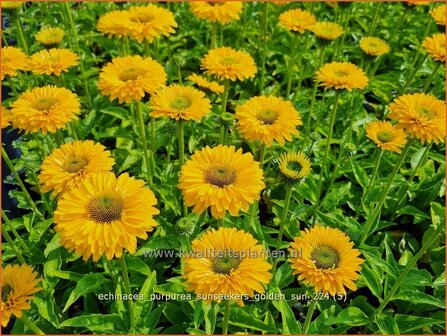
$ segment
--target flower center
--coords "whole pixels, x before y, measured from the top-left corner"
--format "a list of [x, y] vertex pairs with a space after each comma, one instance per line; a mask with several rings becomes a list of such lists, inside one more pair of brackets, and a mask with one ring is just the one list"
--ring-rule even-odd
[[189, 98], [183, 97], [177, 97], [173, 99], [174, 100], [170, 103], [170, 107], [178, 110], [185, 109], [191, 106], [191, 101]]
[[278, 116], [278, 112], [273, 110], [270, 110], [266, 109], [268, 110], [263, 110], [258, 113], [257, 115], [257, 119], [263, 124], [271, 125], [272, 124], [277, 120]]
[[204, 176], [205, 178], [205, 182], [209, 183], [215, 186], [222, 188], [226, 186], [230, 185], [236, 181], [237, 176], [236, 172], [233, 168], [226, 166], [213, 166], [208, 168], [205, 172]]
[[220, 58], [219, 62], [223, 65], [231, 65], [235, 63], [236, 61], [236, 59], [232, 57], [227, 57], [229, 56]]
[[107, 193], [92, 198], [87, 205], [87, 209], [91, 219], [97, 222], [102, 223], [108, 223], [117, 220], [121, 219], [122, 214], [124, 206], [122, 197], [115, 193]]
[[57, 99], [56, 99], [52, 97], [42, 97], [37, 100], [35, 107], [38, 110], [43, 112], [47, 112], [57, 103]]
[[122, 71], [119, 76], [120, 80], [124, 81], [124, 82], [132, 80], [136, 80], [142, 73], [142, 69], [141, 69], [138, 67], [132, 66], [128, 68], [123, 70]]
[[290, 161], [286, 163], [286, 168], [298, 173], [301, 171], [302, 167], [302, 166], [299, 162], [295, 161]]
[[311, 254], [311, 258], [317, 268], [325, 270], [327, 269], [339, 267], [338, 266], [340, 259], [338, 252], [333, 248], [329, 246], [325, 245], [320, 245], [322, 246], [317, 247], [313, 250]]
[[216, 2], [207, 2], [209, 5], [214, 7], [216, 6], [220, 6], [224, 5], [224, 3]]
[[[226, 255], [224, 252], [224, 256], [214, 257], [211, 260], [212, 264], [211, 267], [213, 272], [219, 274], [223, 274], [227, 275], [231, 274], [232, 271], [236, 270], [242, 261], [242, 258], [239, 257]], [[224, 251], [219, 251], [222, 252]]]
[[417, 109], [418, 114], [429, 119], [436, 117], [436, 113], [431, 109], [423, 106], [419, 106], [415, 109]]
[[345, 71], [343, 70], [339, 70], [335, 72], [335, 75], [338, 77], [345, 77], [349, 74]]
[[391, 142], [393, 139], [393, 134], [391, 132], [387, 131], [381, 131], [377, 134], [377, 138], [380, 142], [385, 143]]
[[63, 163], [63, 168], [66, 172], [73, 173], [77, 173], [82, 171], [84, 167], [88, 164], [88, 160], [85, 158], [74, 158], [72, 159], [67, 161]]
[[131, 17], [130, 19], [132, 22], [139, 23], [145, 23], [150, 22], [155, 19], [154, 15], [146, 12], [144, 13], [141, 12], [136, 15]]

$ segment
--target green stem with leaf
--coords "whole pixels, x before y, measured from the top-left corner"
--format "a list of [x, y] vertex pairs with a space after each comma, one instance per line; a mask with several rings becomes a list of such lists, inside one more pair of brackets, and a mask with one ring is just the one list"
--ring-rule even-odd
[[312, 321], [312, 317], [316, 307], [317, 300], [311, 300], [310, 304], [309, 304], [304, 323], [302, 332], [305, 336], [308, 333], [311, 321]]
[[262, 48], [261, 53], [262, 51], [261, 58], [261, 66], [260, 83], [260, 87], [259, 91], [262, 96], [264, 90], [265, 74], [266, 69], [265, 68], [266, 63], [267, 41], [267, 35], [268, 23], [267, 19], [268, 15], [267, 16], [268, 10], [268, 3], [267, 1], [263, 3], [262, 17], [261, 34]]
[[[224, 91], [222, 95], [222, 100], [221, 113], [221, 117], [226, 112], [228, 97], [229, 90], [229, 86], [230, 82], [227, 78], [224, 82]], [[226, 128], [224, 124], [222, 124], [220, 128], [220, 138], [219, 142], [220, 144], [224, 144], [224, 143]]]
[[22, 316], [19, 319], [22, 323], [26, 325], [27, 328], [31, 330], [34, 334], [40, 335], [44, 335], [44, 332], [33, 322], [26, 316], [24, 312], [22, 312]]
[[[125, 290], [127, 295], [130, 297], [132, 296], [131, 286], [129, 281], [127, 265], [126, 263], [124, 254], [123, 254], [120, 259], [120, 264], [123, 281]], [[132, 299], [126, 301], [128, 301], [129, 314], [130, 322], [130, 333], [133, 334], [135, 333], [135, 328], [136, 324], [134, 310], [134, 303]]]
[[136, 108], [137, 116], [139, 121], [140, 135], [140, 140], [142, 143], [144, 159], [146, 166], [148, 177], [148, 181], [150, 186], [152, 186], [153, 178], [152, 174], [153, 174], [151, 167], [148, 147], [146, 133], [146, 129], [140, 101], [136, 101]]
[[227, 335], [228, 333], [228, 329], [230, 310], [230, 302], [229, 300], [225, 300], [224, 303], [224, 314], [222, 331], [223, 335]]
[[369, 182], [367, 187], [364, 192], [364, 195], [367, 195], [370, 190], [370, 189], [375, 181], [377, 175], [381, 162], [382, 157], [383, 157], [384, 150], [380, 149], [375, 160], [375, 162], [372, 174]]
[[413, 141], [409, 140], [406, 144], [399, 157], [397, 162], [395, 163], [394, 168], [389, 177], [388, 176], [388, 181], [384, 189], [383, 189], [378, 203], [371, 214], [369, 215], [366, 223], [363, 230], [363, 234], [360, 240], [360, 243], [364, 243], [368, 236], [373, 233], [373, 225], [377, 219], [381, 211], [383, 205], [397, 173], [401, 167], [404, 160], [408, 153], [410, 148]]

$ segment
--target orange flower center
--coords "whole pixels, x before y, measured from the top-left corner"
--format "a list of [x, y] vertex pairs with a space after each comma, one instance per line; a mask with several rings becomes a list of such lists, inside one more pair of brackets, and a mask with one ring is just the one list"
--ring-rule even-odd
[[271, 125], [272, 124], [277, 120], [278, 116], [278, 112], [274, 110], [271, 110], [267, 109], [259, 112], [256, 117], [263, 124]]
[[87, 205], [87, 209], [91, 219], [99, 223], [108, 223], [116, 220], [120, 220], [121, 218], [124, 207], [124, 203], [122, 198], [119, 194], [115, 193], [106, 193], [99, 195], [92, 198]]
[[204, 176], [205, 182], [209, 183], [220, 188], [233, 184], [236, 180], [237, 176], [236, 170], [231, 167], [225, 166], [211, 166], [205, 171]]

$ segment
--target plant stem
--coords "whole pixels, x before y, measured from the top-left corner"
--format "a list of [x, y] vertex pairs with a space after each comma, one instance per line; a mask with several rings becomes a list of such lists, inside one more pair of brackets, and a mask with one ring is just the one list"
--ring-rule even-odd
[[[9, 219], [4, 211], [2, 211], [2, 217], [4, 222], [9, 228], [12, 232], [15, 238], [19, 243], [25, 251], [29, 252], [29, 248], [21, 237], [18, 233], [14, 226]], [[5, 231], [7, 230], [2, 230]]]
[[180, 167], [182, 167], [184, 163], [184, 121], [180, 120], [178, 122], [178, 143], [179, 149], [178, 147], [179, 153], [179, 157]]
[[18, 319], [27, 326], [34, 334], [43, 335], [44, 335], [44, 332], [33, 322], [26, 316], [24, 312], [22, 312], [22, 316]]
[[380, 314], [382, 311], [393, 297], [396, 292], [400, 287], [402, 282], [405, 278], [409, 272], [414, 266], [417, 262], [426, 252], [436, 240], [437, 236], [442, 233], [445, 228], [444, 223], [439, 223], [437, 227], [429, 237], [425, 241], [421, 248], [410, 260], [407, 264], [405, 268], [400, 275], [389, 292], [386, 297], [381, 303], [374, 313], [372, 314], [371, 319], [376, 315]]
[[14, 17], [14, 23], [15, 21], [18, 37], [19, 43], [21, 47], [22, 47], [26, 54], [28, 54], [29, 51], [27, 42], [26, 41], [25, 37], [21, 23], [19, 14], [16, 14]]
[[[221, 117], [226, 112], [227, 102], [228, 101], [229, 85], [230, 82], [227, 78], [224, 82], [224, 91], [222, 95], [222, 100], [221, 113]], [[220, 138], [219, 142], [220, 144], [224, 144], [226, 129], [226, 128], [223, 123], [220, 128]]]
[[[302, 51], [299, 57], [298, 63], [301, 63], [300, 66], [299, 76], [297, 84], [296, 95], [295, 93], [294, 99], [296, 98], [301, 89], [304, 72], [303, 52]], [[310, 34], [307, 31], [304, 43], [304, 51], [307, 50], [308, 47], [308, 43]]]
[[384, 150], [380, 149], [377, 156], [375, 160], [375, 164], [373, 170], [370, 180], [366, 189], [364, 192], [364, 195], [367, 195], [370, 189], [375, 181], [376, 175], [377, 177], [378, 170], [380, 166], [381, 160], [383, 156]]
[[[322, 162], [320, 173], [318, 191], [317, 196], [317, 200], [315, 206], [316, 210], [318, 208], [322, 191], [323, 180], [326, 166], [329, 154], [334, 128], [336, 118], [336, 114], [338, 107], [339, 102], [339, 98], [341, 94], [341, 90], [337, 90], [335, 94], [335, 101], [333, 107], [331, 111], [329, 129], [329, 133], [327, 139], [325, 153]], [[327, 165], [330, 167], [330, 164]]]
[[151, 140], [151, 150], [153, 154], [154, 156], [156, 152], [156, 143], [155, 126], [155, 119], [156, 118], [152, 117], [150, 119]]
[[14, 243], [14, 241], [7, 231], [6, 230], [2, 230], [2, 234], [7, 242], [9, 243], [11, 249], [17, 257], [21, 264], [26, 264], [26, 262], [21, 253], [20, 250], [18, 250]]
[[66, 12], [66, 17], [68, 21], [68, 26], [71, 33], [76, 50], [77, 54], [81, 58], [80, 62], [80, 66], [81, 70], [85, 93], [87, 97], [89, 106], [90, 108], [93, 106], [92, 97], [91, 97], [86, 76], [85, 75], [85, 71], [84, 62], [82, 58], [82, 55], [81, 50], [79, 46], [77, 32], [71, 12], [71, 9], [68, 3], [69, 2], [63, 2], [64, 7]]
[[410, 148], [413, 141], [409, 140], [406, 144], [399, 157], [390, 176], [388, 178], [388, 182], [383, 190], [378, 203], [371, 214], [369, 215], [363, 231], [364, 233], [360, 239], [360, 243], [364, 243], [368, 235], [372, 233], [372, 226], [378, 217], [386, 198], [393, 181], [403, 162], [408, 153]]
[[[305, 125], [305, 132], [304, 139], [307, 139], [310, 130], [310, 126], [312, 114], [315, 102], [317, 92], [318, 88], [318, 84], [317, 81], [315, 81], [309, 110]], [[324, 43], [321, 47], [320, 51], [320, 55], [316, 70], [318, 70], [321, 66], [323, 62], [324, 58], [325, 50], [325, 45]]]
[[423, 92], [427, 92], [426, 91], [431, 83], [434, 76], [437, 71], [442, 63], [438, 61], [437, 60], [436, 65], [433, 70], [429, 77], [427, 79], [423, 88]]
[[260, 85], [260, 94], [262, 95], [264, 90], [265, 74], [266, 69], [265, 68], [266, 61], [267, 41], [267, 34], [268, 24], [267, 17], [268, 7], [268, 3], [267, 1], [263, 3], [262, 20], [261, 31], [262, 51], [261, 58], [261, 64]]
[[308, 332], [309, 328], [312, 318], [314, 311], [316, 307], [317, 300], [312, 300], [309, 305], [302, 331], [305, 336]]
[[378, 3], [374, 3], [375, 5], [375, 10], [373, 19], [371, 24], [369, 27], [368, 36], [372, 36], [373, 33], [377, 22], [378, 17], [380, 10], [381, 4], [383, 3], [379, 2]]
[[[120, 264], [122, 276], [126, 293], [129, 295], [127, 296], [132, 296], [131, 288], [129, 279], [127, 267], [124, 254], [123, 254], [120, 259]], [[135, 322], [134, 307], [134, 303], [132, 299], [128, 300], [129, 311], [130, 323], [130, 333], [135, 333]]]
[[[427, 55], [425, 55], [418, 65], [419, 66], [415, 66], [410, 74], [407, 79], [403, 86], [399, 91], [399, 94], [402, 94], [408, 86], [413, 78], [416, 74], [427, 58]], [[416, 55], [415, 59], [419, 58]]]
[[286, 192], [284, 201], [284, 205], [281, 216], [280, 227], [276, 246], [277, 256], [275, 259], [272, 270], [272, 274], [276, 273], [275, 272], [279, 257], [279, 251], [281, 247], [283, 234], [284, 234], [285, 225], [288, 213], [293, 187], [292, 185], [288, 184], [286, 187]]
[[413, 180], [418, 170], [423, 163], [427, 158], [431, 145], [428, 145], [425, 150], [421, 158], [418, 162], [417, 164], [412, 171], [409, 178], [408, 179], [407, 183], [403, 186], [402, 191], [398, 191], [398, 202], [394, 209], [393, 214], [394, 214], [393, 219], [396, 217], [398, 211], [402, 204], [405, 200], [405, 195], [407, 191], [409, 186]]
[[137, 116], [139, 121], [140, 133], [140, 138], [142, 142], [144, 158], [146, 165], [147, 172], [149, 185], [152, 186], [152, 171], [150, 163], [150, 159], [149, 154], [147, 142], [146, 132], [143, 115], [140, 101], [136, 101], [136, 108]]
[[229, 316], [230, 312], [230, 302], [229, 300], [225, 300], [224, 307], [224, 313], [223, 326], [222, 331], [223, 329], [223, 335], [227, 335], [228, 333]]
[[217, 23], [215, 22], [216, 23], [212, 23], [210, 46], [210, 49], [213, 49], [217, 47], [216, 41], [217, 29]]
[[38, 209], [31, 197], [27, 189], [15, 168], [13, 164], [3, 146], [2, 147], [2, 156], [5, 162], [15, 179], [23, 193], [25, 198], [35, 213], [40, 219], [44, 219], [43, 215], [42, 214]]
[[290, 54], [290, 58], [288, 67], [288, 71], [287, 76], [288, 74], [288, 79], [286, 93], [286, 97], [288, 100], [291, 90], [291, 88], [293, 76], [293, 67], [295, 62], [296, 52], [297, 47], [296, 46], [297, 39], [297, 35], [296, 33], [292, 33], [292, 37]]

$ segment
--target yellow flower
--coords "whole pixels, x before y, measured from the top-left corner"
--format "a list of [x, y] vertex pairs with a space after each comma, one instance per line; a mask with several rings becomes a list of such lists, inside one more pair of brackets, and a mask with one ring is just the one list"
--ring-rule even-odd
[[311, 168], [311, 163], [304, 153], [298, 152], [292, 151], [294, 152], [283, 153], [279, 160], [279, 169], [285, 179], [289, 182], [297, 182], [307, 177], [310, 172]]
[[1, 0], [0, 5], [3, 10], [12, 10], [21, 8], [25, 1], [2, 1]]
[[87, 139], [87, 141], [76, 141], [66, 144], [55, 150], [43, 161], [39, 178], [43, 192], [53, 191], [54, 195], [60, 194], [72, 189], [79, 185], [93, 174], [110, 171], [115, 163], [110, 152], [102, 145]]
[[129, 35], [128, 26], [128, 21], [130, 15], [128, 11], [122, 10], [115, 10], [109, 12], [105, 14], [100, 17], [97, 23], [97, 30], [102, 33], [108, 35], [108, 37], [121, 37]]
[[316, 24], [309, 28], [309, 30], [313, 32], [317, 37], [326, 40], [334, 40], [340, 36], [344, 33], [343, 29], [339, 24], [331, 22], [317, 22]]
[[374, 141], [379, 148], [393, 152], [400, 153], [402, 148], [406, 143], [406, 135], [404, 131], [396, 126], [392, 124], [388, 121], [376, 121], [367, 123], [366, 128], [367, 137]]
[[17, 71], [22, 70], [26, 70], [27, 66], [28, 56], [19, 48], [8, 46], [2, 48], [1, 56], [1, 80], [5, 79], [5, 75], [12, 76], [17, 76]]
[[206, 19], [212, 22], [217, 22], [221, 24], [227, 24], [234, 20], [238, 20], [242, 12], [243, 6], [242, 2], [235, 1], [225, 2], [215, 2], [195, 1], [189, 3], [191, 11], [195, 16], [201, 19]]
[[375, 37], [363, 37], [360, 41], [359, 45], [363, 52], [367, 54], [367, 55], [376, 56], [380, 56], [390, 51], [390, 47], [389, 46], [386, 42], [379, 38]]
[[131, 56], [119, 57], [112, 59], [112, 62], [108, 63], [103, 67], [99, 76], [99, 82], [98, 84], [102, 94], [108, 96], [112, 99], [118, 99], [120, 103], [125, 102], [129, 103], [133, 100], [141, 100], [146, 93], [152, 94], [161, 87], [165, 85], [167, 76], [162, 66], [156, 61], [149, 57], [143, 59], [142, 56]]
[[426, 5], [430, 4], [430, 1], [416, 0], [410, 0], [406, 1], [407, 4], [412, 5]]
[[10, 109], [3, 107], [2, 106], [1, 113], [1, 127], [2, 129], [7, 127], [10, 125], [11, 121], [11, 113]]
[[158, 91], [151, 97], [150, 104], [152, 111], [150, 116], [157, 117], [168, 117], [177, 120], [192, 120], [199, 121], [200, 119], [211, 111], [211, 105], [209, 99], [206, 98], [204, 93], [194, 88], [178, 85], [173, 85], [168, 87], [164, 87]]
[[353, 248], [354, 244], [350, 241], [349, 237], [339, 230], [334, 228], [326, 227], [315, 225], [314, 227], [301, 232], [300, 236], [295, 238], [291, 245], [290, 251], [291, 257], [290, 261], [294, 274], [298, 275], [298, 281], [303, 280], [308, 284], [314, 287], [316, 292], [329, 293], [332, 295], [339, 293], [346, 293], [345, 287], [354, 291], [356, 288], [355, 282], [358, 278], [363, 260], [359, 258], [360, 254], [358, 250]]
[[211, 213], [214, 218], [223, 218], [228, 210], [232, 216], [237, 216], [240, 210], [246, 212], [250, 204], [259, 199], [261, 190], [265, 187], [263, 180], [263, 172], [258, 162], [254, 161], [253, 157], [251, 153], [242, 153], [242, 149], [236, 150], [234, 146], [228, 146], [218, 145], [217, 147], [211, 148], [207, 146], [203, 149], [194, 153], [188, 161], [182, 166], [179, 187], [182, 191], [186, 206], [194, 206], [193, 212], [200, 214], [208, 208], [211, 208]]
[[147, 233], [152, 231], [157, 224], [152, 217], [160, 212], [154, 207], [157, 201], [152, 191], [144, 185], [144, 181], [135, 179], [125, 173], [117, 177], [112, 173], [96, 173], [76, 187], [64, 193], [59, 201], [54, 215], [55, 229], [61, 236], [60, 243], [70, 251], [82, 256], [85, 261], [92, 257], [94, 262], [103, 256], [110, 260], [114, 257], [120, 257], [123, 253], [123, 249], [127, 249], [131, 253], [135, 253], [137, 245], [137, 238], [145, 239], [148, 237]]
[[33, 73], [38, 74], [42, 74], [53, 75], [59, 76], [62, 72], [66, 72], [71, 67], [77, 65], [79, 59], [78, 55], [74, 53], [70, 50], [61, 48], [52, 48], [54, 49], [44, 50], [36, 53], [31, 56], [28, 64], [29, 68]]
[[290, 102], [278, 97], [272, 97], [261, 96], [252, 98], [236, 109], [235, 117], [238, 121], [238, 127], [244, 138], [253, 141], [259, 141], [268, 146], [272, 146], [274, 140], [278, 141], [280, 144], [284, 144], [286, 140], [291, 141], [293, 135], [299, 134], [297, 126], [303, 124], [298, 112]]
[[65, 88], [61, 88], [49, 85], [49, 86], [35, 88], [24, 93], [12, 104], [11, 115], [12, 122], [14, 127], [25, 130], [25, 133], [41, 131], [44, 134], [56, 132], [57, 129], [65, 128], [70, 121], [78, 119], [80, 111], [80, 101], [77, 95]]
[[280, 15], [279, 20], [280, 24], [287, 29], [294, 32], [303, 33], [316, 23], [316, 19], [314, 15], [306, 10], [298, 9], [292, 9], [285, 12]]
[[345, 89], [349, 91], [356, 89], [364, 89], [368, 84], [368, 78], [362, 69], [351, 63], [347, 62], [332, 62], [324, 65], [317, 71], [316, 75], [316, 79], [320, 85], [328, 89]]
[[445, 4], [438, 6], [430, 11], [430, 13], [435, 21], [438, 25], [446, 25], [446, 4]]
[[200, 87], [207, 89], [217, 94], [220, 94], [224, 92], [224, 86], [221, 85], [217, 82], [213, 81], [209, 81], [205, 78], [196, 74], [191, 74], [191, 75], [187, 77], [187, 79], [193, 82]]
[[257, 71], [256, 65], [252, 57], [247, 53], [243, 51], [238, 51], [228, 47], [222, 47], [220, 48], [212, 49], [205, 55], [201, 62], [201, 68], [204, 69], [206, 74], [215, 76], [220, 80], [228, 79], [234, 81], [239, 80], [243, 80], [254, 77]]
[[397, 127], [402, 128], [413, 137], [419, 139], [422, 143], [429, 142], [433, 142], [437, 143], [442, 142], [445, 136], [446, 130], [445, 126], [446, 122], [446, 106], [444, 101], [436, 99], [434, 96], [423, 93], [416, 93], [414, 94], [407, 94], [395, 99], [389, 107], [391, 112], [388, 117], [399, 122]]
[[265, 293], [264, 285], [268, 284], [273, 275], [269, 271], [272, 267], [267, 261], [267, 253], [254, 237], [249, 233], [233, 228], [222, 227], [217, 230], [213, 229], [209, 230], [192, 242], [192, 253], [185, 258], [185, 268], [184, 275], [188, 289], [193, 291], [202, 299], [207, 302], [214, 301], [224, 301], [225, 296], [229, 296], [231, 301], [236, 301], [240, 306], [244, 306], [243, 299], [252, 298], [256, 292]]
[[445, 62], [446, 58], [446, 34], [444, 33], [439, 33], [435, 34], [431, 37], [426, 37], [424, 40], [422, 45], [432, 58], [436, 61]]
[[64, 36], [64, 30], [58, 27], [45, 27], [47, 28], [42, 28], [36, 36], [36, 40], [46, 46], [54, 46], [60, 44]]
[[42, 289], [37, 286], [41, 280], [31, 266], [23, 264], [24, 265], [7, 265], [2, 271], [1, 278], [1, 290], [2, 294], [1, 311], [1, 323], [3, 327], [7, 326], [12, 315], [21, 318], [22, 316], [22, 311], [29, 310], [31, 307], [29, 301], [33, 299], [35, 293]]
[[145, 38], [150, 44], [156, 38], [160, 37], [161, 35], [168, 36], [176, 32], [174, 28], [178, 27], [174, 17], [173, 13], [166, 9], [157, 6], [153, 4], [149, 4], [145, 6], [140, 6], [130, 7], [128, 11], [129, 15], [125, 17], [126, 27], [128, 30], [131, 38], [141, 43]]

